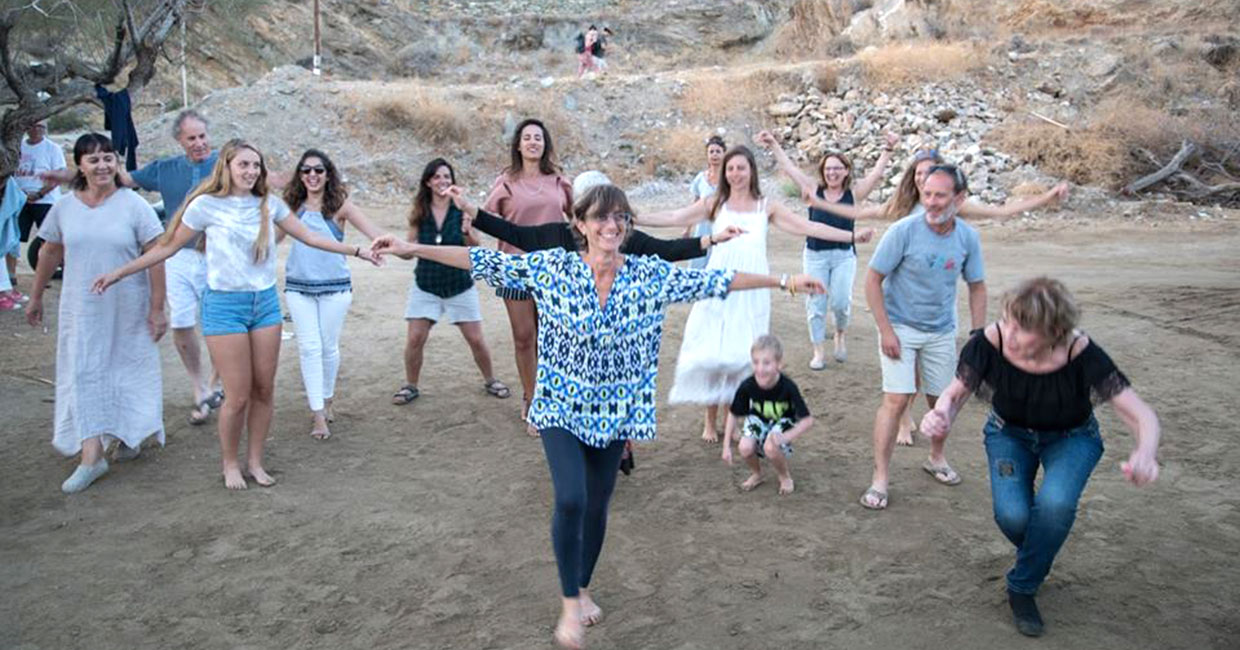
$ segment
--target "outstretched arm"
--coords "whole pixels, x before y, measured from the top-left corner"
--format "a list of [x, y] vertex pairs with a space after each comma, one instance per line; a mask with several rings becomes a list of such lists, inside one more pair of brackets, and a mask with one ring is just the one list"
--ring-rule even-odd
[[337, 241], [331, 238], [325, 237], [309, 230], [299, 219], [290, 217], [275, 223], [280, 229], [304, 244], [327, 251], [362, 258], [376, 265], [381, 264], [381, 259], [369, 249], [364, 249], [359, 246]]
[[791, 161], [774, 136], [770, 131], [765, 130], [756, 135], [756, 142], [768, 150], [773, 156], [780, 170], [799, 186], [802, 194], [815, 194], [818, 187], [817, 181], [798, 167]]
[[663, 239], [654, 237], [634, 228], [623, 247], [622, 252], [637, 255], [655, 255], [671, 263], [703, 256], [709, 247], [729, 240], [745, 232], [737, 226], [729, 226], [720, 232], [700, 237], [689, 237], [673, 239]]
[[386, 234], [375, 239], [371, 245], [371, 250], [377, 255], [394, 255], [404, 258], [415, 257], [432, 261], [463, 270], [472, 270], [468, 247], [460, 246], [435, 246], [403, 241], [394, 235]]
[[677, 209], [637, 215], [634, 220], [638, 224], [653, 227], [685, 227], [709, 218], [709, 201], [714, 201], [713, 197], [707, 197], [687, 206]]
[[373, 223], [356, 204], [351, 201], [346, 199], [344, 205], [340, 208], [341, 216], [349, 223], [359, 230], [363, 235], [372, 240], [384, 234], [384, 231]]
[[795, 295], [796, 293], [817, 294], [825, 293], [826, 289], [822, 282], [813, 276], [805, 274], [774, 276], [739, 272], [735, 272], [730, 287], [729, 291], [738, 291], [767, 288], [782, 288]]
[[843, 243], [866, 242], [873, 238], [874, 228], [862, 228], [854, 233], [794, 215], [787, 207], [779, 203], [771, 202], [769, 206], [771, 224], [790, 234], [812, 237], [823, 240]]
[[181, 223], [174, 232], [170, 240], [161, 239], [158, 244], [151, 247], [141, 256], [112, 271], [99, 276], [93, 281], [91, 288], [92, 293], [101, 293], [120, 280], [134, 273], [144, 270], [162, 262], [177, 252], [193, 238], [199, 232]]
[[1067, 183], [1061, 183], [1041, 195], [1024, 199], [1009, 201], [997, 206], [985, 204], [972, 200], [967, 201], [960, 207], [960, 214], [967, 217], [1002, 218], [1014, 216], [1022, 212], [1034, 210], [1044, 207], [1052, 203], [1066, 199], [1069, 188]]
[[865, 200], [873, 190], [882, 180], [883, 176], [890, 161], [892, 150], [899, 141], [899, 135], [889, 132], [885, 136], [885, 144], [879, 158], [874, 167], [865, 177], [854, 183], [852, 188], [854, 201], [859, 203]]
[[574, 244], [568, 223], [556, 222], [531, 226], [519, 226], [482, 209], [476, 209], [471, 221], [471, 227], [502, 241], [528, 252], [553, 248], [574, 249]]
[[884, 208], [882, 204], [851, 205], [829, 201], [819, 197], [812, 193], [802, 195], [801, 199], [808, 204], [819, 209], [829, 211], [838, 216], [849, 219], [856, 220], [880, 218], [883, 214]]

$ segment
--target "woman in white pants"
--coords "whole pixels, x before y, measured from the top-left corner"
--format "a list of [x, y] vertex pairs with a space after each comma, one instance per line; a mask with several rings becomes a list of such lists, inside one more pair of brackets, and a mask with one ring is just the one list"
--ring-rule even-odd
[[[351, 275], [344, 255], [322, 250], [295, 241], [286, 262], [285, 281], [285, 298], [295, 329], [300, 359], [300, 368], [313, 421], [310, 436], [318, 440], [325, 440], [331, 436], [328, 424], [335, 419], [331, 407], [340, 360], [339, 338], [352, 298]], [[344, 240], [344, 225], [351, 224], [371, 239], [385, 234], [367, 219], [359, 208], [348, 199], [348, 192], [328, 155], [313, 148], [303, 153], [284, 192], [285, 202], [308, 230], [340, 242]]]

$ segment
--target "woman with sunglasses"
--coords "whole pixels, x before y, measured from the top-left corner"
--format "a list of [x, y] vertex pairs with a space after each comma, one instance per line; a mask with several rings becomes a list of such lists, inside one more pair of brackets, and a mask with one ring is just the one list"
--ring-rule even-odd
[[[351, 273], [345, 255], [320, 249], [295, 240], [286, 262], [285, 277], [285, 298], [295, 329], [303, 382], [312, 417], [311, 438], [324, 441], [331, 436], [329, 425], [334, 419], [332, 404], [340, 361], [339, 339], [352, 299]], [[283, 198], [296, 219], [309, 231], [337, 242], [344, 242], [346, 225], [351, 224], [371, 240], [383, 234], [348, 197], [348, 191], [334, 164], [326, 154], [316, 149], [309, 149], [303, 153], [295, 168], [295, 173], [284, 188]]]
[[[247, 476], [263, 487], [273, 486], [276, 481], [264, 468], [263, 454], [274, 411], [274, 387], [280, 347], [282, 317], [276, 288], [275, 231], [277, 227], [305, 244], [336, 253], [361, 257], [377, 264], [381, 261], [371, 251], [311, 232], [299, 219], [288, 219], [291, 212], [283, 200], [268, 193], [266, 164], [258, 149], [242, 140], [230, 140], [221, 150], [210, 177], [192, 192], [171, 222], [160, 243], [138, 258], [96, 278], [91, 289], [100, 294], [125, 277], [157, 264], [173, 254], [200, 233], [205, 233], [208, 288], [202, 302], [203, 333], [215, 367], [219, 370], [227, 396], [220, 411], [219, 429], [224, 487], [234, 490], [245, 489]], [[245, 428], [249, 431], [245, 466], [239, 459], [240, 439]]]
[[[722, 404], [726, 410], [739, 386], [751, 373], [750, 346], [757, 337], [769, 333], [770, 299], [768, 293], [759, 291], [747, 294], [730, 295], [724, 300], [703, 301], [694, 305], [686, 323], [674, 381], [669, 397], [670, 403], [690, 403], [706, 406], [706, 415], [702, 438], [709, 442], [718, 442], [717, 415]], [[798, 217], [782, 204], [764, 198], [760, 189], [757, 166], [752, 153], [746, 146], [736, 146], [724, 156], [719, 189], [713, 197], [676, 210], [641, 216], [640, 223], [652, 226], [685, 226], [707, 219], [716, 233], [735, 225], [746, 233], [718, 247], [712, 253], [706, 269], [726, 269], [763, 274], [769, 270], [766, 247], [768, 230], [772, 226], [791, 234], [842, 242], [867, 241], [875, 234], [871, 227], [853, 233]]]
[[[435, 322], [445, 319], [458, 327], [484, 380], [483, 389], [494, 398], [507, 399], [511, 389], [494, 375], [491, 355], [481, 327], [482, 317], [477, 289], [466, 271], [446, 266], [430, 260], [420, 260], [416, 266], [406, 305], [407, 336], [404, 351], [405, 383], [392, 397], [393, 404], [408, 404], [421, 395], [418, 387], [423, 361], [424, 348]], [[436, 158], [427, 164], [421, 174], [408, 219], [408, 241], [424, 245], [447, 246], [478, 245], [465, 223], [466, 219], [446, 193], [456, 182], [454, 168], [444, 158]]]
[[[515, 224], [525, 226], [564, 222], [572, 208], [572, 185], [563, 176], [556, 160], [551, 136], [542, 122], [536, 119], [527, 119], [519, 123], [511, 139], [509, 164], [496, 180], [485, 203], [486, 209]], [[535, 382], [537, 351], [537, 310], [528, 293], [507, 287], [499, 287], [495, 293], [504, 300], [512, 332], [515, 359], [523, 391], [523, 419], [527, 416]], [[512, 254], [523, 252], [518, 248], [502, 242], [498, 250]], [[527, 425], [528, 435], [537, 436], [537, 429]]]
[[[833, 357], [840, 364], [847, 360], [846, 330], [850, 320], [852, 295], [857, 263], [855, 247], [852, 243], [834, 242], [808, 237], [803, 254], [803, 271], [822, 280], [828, 288], [827, 296], [806, 296], [806, 310], [813, 355], [808, 367], [813, 370], [824, 370], [826, 366], [825, 343], [828, 307], [834, 316]], [[756, 141], [773, 154], [781, 170], [799, 186], [802, 194], [811, 195], [831, 204], [852, 205], [863, 202], [882, 180], [893, 148], [899, 141], [897, 134], [887, 133], [885, 144], [877, 162], [869, 174], [854, 184], [852, 177], [852, 163], [844, 153], [833, 151], [824, 153], [817, 167], [817, 179], [803, 172], [786, 155], [770, 131], [761, 131]], [[854, 230], [854, 220], [832, 211], [810, 205], [808, 219], [848, 231]]]
[[[529, 419], [539, 429], [554, 488], [553, 543], [560, 578], [562, 612], [553, 637], [562, 648], [581, 648], [585, 627], [599, 623], [604, 615], [587, 590], [603, 544], [608, 508], [626, 439], [653, 440], [656, 432], [655, 403], [659, 353], [665, 309], [669, 304], [724, 297], [743, 290], [779, 288], [804, 292], [822, 291], [822, 284], [808, 276], [777, 277], [720, 269], [698, 270], [681, 268], [657, 258], [624, 255], [621, 248], [632, 229], [632, 212], [624, 192], [612, 185], [602, 185], [588, 190], [574, 208], [571, 221], [577, 241], [576, 252], [558, 248], [517, 256], [479, 248], [421, 245], [385, 235], [371, 245], [376, 252], [430, 260], [470, 271], [474, 277], [494, 285], [527, 291], [539, 307], [538, 377]], [[449, 191], [464, 212], [473, 213], [458, 187]]]

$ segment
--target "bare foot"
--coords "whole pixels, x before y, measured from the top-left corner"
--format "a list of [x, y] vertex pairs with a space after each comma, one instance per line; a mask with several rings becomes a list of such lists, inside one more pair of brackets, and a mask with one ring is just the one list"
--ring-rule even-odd
[[762, 484], [764, 480], [761, 474], [757, 473], [753, 473], [740, 485], [740, 489], [745, 492], [750, 491]]
[[580, 614], [579, 618], [584, 626], [588, 627], [596, 625], [602, 621], [603, 613], [601, 609], [590, 596], [587, 590], [581, 588], [578, 599], [580, 604]]
[[794, 490], [794, 480], [790, 477], [779, 477], [779, 488], [778, 493], [781, 495], [785, 495], [792, 494]]
[[707, 423], [703, 430], [702, 437], [701, 435], [703, 441], [713, 444], [719, 442], [718, 434], [716, 429], [713, 425], [713, 423]]
[[900, 446], [914, 446], [914, 439], [912, 434], [916, 432], [916, 426], [910, 416], [907, 413], [900, 423], [897, 435], [896, 444]]
[[579, 616], [575, 616], [566, 611], [561, 616], [554, 631], [553, 638], [557, 646], [570, 650], [579, 650], [584, 647], [584, 630], [583, 623]]
[[247, 488], [245, 479], [239, 467], [233, 466], [225, 466], [223, 469], [224, 482], [227, 489], [234, 490], [243, 490]]
[[261, 487], [270, 487], [275, 485], [276, 481], [260, 466], [252, 464], [247, 474], [251, 478]]

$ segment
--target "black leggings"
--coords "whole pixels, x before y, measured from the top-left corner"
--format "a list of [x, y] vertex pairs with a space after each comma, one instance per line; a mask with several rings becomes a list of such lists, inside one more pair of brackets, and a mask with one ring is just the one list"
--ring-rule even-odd
[[612, 494], [624, 445], [620, 439], [603, 448], [590, 447], [564, 428], [548, 428], [540, 432], [554, 488], [555, 503], [551, 529], [553, 547], [557, 562], [563, 597], [577, 597], [580, 589], [588, 586], [604, 540], [609, 500]]

